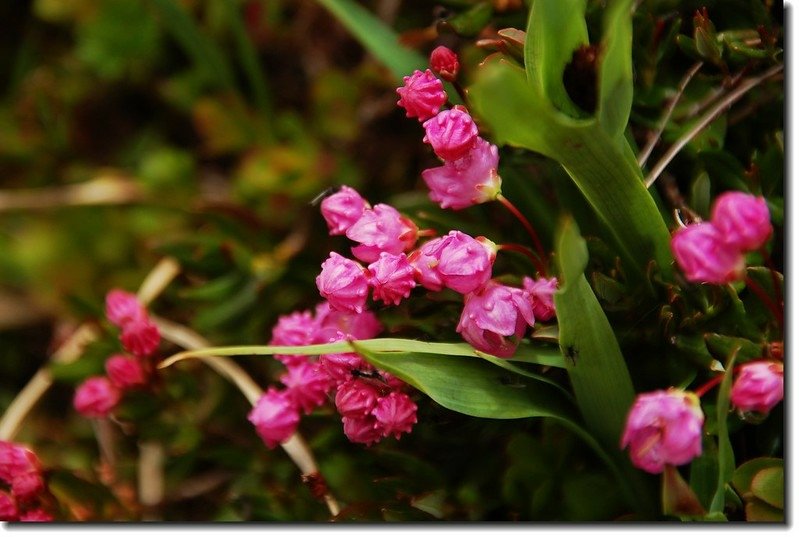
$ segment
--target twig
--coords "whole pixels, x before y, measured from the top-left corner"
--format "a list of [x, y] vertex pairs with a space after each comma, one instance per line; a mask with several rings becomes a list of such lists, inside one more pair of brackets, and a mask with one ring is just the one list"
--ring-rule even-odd
[[664, 112], [656, 131], [650, 134], [647, 144], [638, 157], [638, 166], [643, 168], [660, 138], [687, 86], [695, 75], [703, 65], [701, 61], [694, 64], [684, 76], [679, 84], [677, 92], [672, 98], [668, 106]]
[[[264, 392], [241, 367], [232, 360], [226, 357], [204, 356], [198, 358], [226, 378], [232, 381], [242, 392], [253, 407]], [[159, 317], [151, 316], [152, 320], [156, 323], [164, 339], [189, 350], [208, 348], [212, 345], [200, 335], [186, 327]], [[319, 470], [312, 453], [299, 433], [295, 434], [280, 445], [300, 470], [304, 478], [319, 475]], [[340, 511], [338, 503], [328, 490], [323, 497], [331, 514], [336, 517]]]
[[139, 502], [145, 509], [143, 520], [160, 520], [156, 517], [155, 508], [163, 502], [165, 489], [164, 478], [164, 447], [160, 442], [152, 441], [141, 441], [139, 446], [138, 483]]
[[16, 210], [46, 209], [67, 206], [98, 205], [115, 205], [132, 203], [142, 199], [142, 192], [137, 184], [122, 176], [109, 174], [78, 184], [30, 189], [8, 190], [0, 192], [0, 212]]
[[699, 134], [702, 130], [742, 97], [750, 90], [783, 70], [784, 66], [780, 64], [766, 71], [763, 75], [749, 79], [743, 83], [719, 102], [701, 118], [692, 128], [676, 141], [650, 172], [645, 181], [646, 188], [651, 187], [663, 171], [686, 144]]

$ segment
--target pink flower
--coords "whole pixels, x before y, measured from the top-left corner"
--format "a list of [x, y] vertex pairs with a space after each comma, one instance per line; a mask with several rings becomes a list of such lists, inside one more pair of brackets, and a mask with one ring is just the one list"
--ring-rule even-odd
[[160, 333], [156, 325], [147, 319], [140, 319], [130, 321], [123, 326], [122, 333], [120, 337], [122, 344], [127, 351], [139, 357], [145, 357], [150, 355], [157, 349], [161, 338]]
[[366, 210], [358, 221], [347, 230], [346, 237], [361, 244], [352, 248], [353, 255], [360, 260], [367, 263], [377, 261], [381, 252], [399, 254], [412, 248], [417, 240], [418, 228], [413, 222], [399, 213], [395, 208], [385, 204], [378, 204], [372, 209]]
[[693, 393], [672, 388], [666, 391], [662, 390], [641, 394], [637, 398], [629, 412], [621, 442], [622, 449], [629, 446], [631, 459], [634, 466], [654, 474], [661, 473], [666, 465], [681, 465], [687, 463], [702, 453], [702, 430], [704, 419], [698, 397]]
[[438, 157], [445, 161], [453, 161], [465, 157], [474, 144], [478, 137], [478, 129], [468, 112], [462, 106], [457, 106], [452, 109], [441, 111], [434, 117], [424, 122], [423, 126], [426, 132], [423, 142], [430, 144]]
[[339, 191], [325, 198], [321, 204], [321, 212], [328, 226], [330, 235], [344, 235], [349, 227], [351, 227], [361, 216], [365, 210], [369, 208], [368, 202], [355, 190], [347, 186], [342, 186]]
[[418, 283], [427, 289], [434, 291], [441, 291], [444, 287], [442, 278], [437, 269], [438, 263], [438, 258], [434, 255], [435, 249], [443, 238], [438, 238], [427, 242], [420, 248], [414, 251], [409, 255], [408, 260], [414, 271], [415, 278]]
[[413, 403], [408, 395], [398, 392], [393, 392], [380, 399], [372, 412], [376, 419], [380, 430], [384, 436], [394, 435], [398, 440], [402, 433], [410, 433], [417, 420], [416, 414], [417, 410], [417, 406]]
[[438, 46], [431, 53], [429, 61], [431, 70], [445, 81], [452, 82], [456, 79], [459, 69], [459, 63], [457, 54], [453, 51], [445, 46]]
[[398, 305], [403, 298], [407, 298], [412, 290], [416, 285], [414, 278], [414, 270], [404, 254], [396, 255], [382, 252], [379, 259], [368, 266], [369, 274], [369, 283], [373, 288], [373, 296], [375, 300], [381, 300], [387, 305]]
[[354, 313], [361, 313], [364, 309], [368, 294], [368, 281], [363, 267], [356, 262], [346, 258], [332, 251], [329, 258], [322, 265], [322, 270], [316, 279], [316, 284], [322, 297], [328, 300], [331, 306], [337, 310]]
[[490, 280], [484, 287], [465, 296], [465, 305], [456, 329], [466, 341], [479, 350], [501, 357], [509, 357], [513, 355], [520, 339], [526, 330], [527, 325], [533, 326], [535, 321], [529, 294], [521, 289], [505, 286]]
[[41, 508], [37, 508], [31, 510], [24, 513], [19, 516], [19, 521], [24, 522], [50, 522], [54, 520], [53, 516]]
[[[314, 343], [316, 334], [319, 328], [318, 323], [314, 318], [309, 311], [296, 311], [287, 315], [280, 316], [277, 323], [273, 328], [272, 333], [272, 337], [268, 344], [279, 346], [302, 346]], [[308, 361], [307, 356], [301, 355], [289, 355], [277, 354], [273, 356], [287, 366], [290, 366]]]
[[328, 302], [323, 302], [316, 306], [316, 322], [320, 325], [313, 338], [313, 343], [326, 343], [348, 339], [358, 340], [375, 338], [382, 330], [382, 326], [373, 312], [366, 310], [359, 313], [354, 313], [339, 311], [331, 308]]
[[338, 385], [353, 378], [353, 371], [368, 372], [375, 369], [369, 364], [357, 353], [333, 353], [319, 356], [319, 364], [322, 370]]
[[249, 414], [248, 419], [255, 427], [258, 434], [270, 449], [275, 447], [279, 444], [288, 440], [296, 431], [300, 418], [298, 410], [287, 393], [272, 387], [261, 396]]
[[730, 246], [742, 250], [756, 250], [763, 246], [770, 236], [772, 232], [769, 209], [764, 198], [741, 192], [726, 192], [717, 198], [713, 208], [711, 221], [719, 232], [724, 242]]
[[462, 232], [453, 230], [445, 236], [434, 239], [423, 245], [414, 259], [417, 277], [422, 281], [422, 285], [428, 284], [428, 288], [435, 290], [436, 284], [441, 284], [460, 293], [470, 293], [480, 288], [490, 279], [497, 248], [493, 242], [483, 237], [474, 238]]
[[732, 404], [742, 412], [754, 412], [766, 414], [783, 399], [784, 391], [784, 380], [783, 363], [775, 361], [755, 361], [744, 364], [741, 368], [731, 390], [730, 397]]
[[123, 390], [140, 386], [144, 386], [147, 382], [147, 376], [139, 360], [134, 358], [122, 355], [115, 355], [108, 358], [105, 363], [105, 369], [109, 379], [115, 386]]
[[280, 377], [280, 381], [286, 386], [288, 396], [298, 408], [302, 408], [306, 414], [311, 412], [315, 408], [323, 404], [326, 400], [326, 395], [331, 386], [332, 382], [329, 376], [323, 372], [318, 364], [311, 364], [306, 362], [290, 366], [285, 374]]
[[15, 443], [0, 440], [0, 479], [10, 485], [17, 476], [29, 473], [41, 473], [41, 464], [38, 458], [34, 452], [22, 445]]
[[130, 293], [117, 289], [115, 289], [106, 294], [105, 305], [106, 316], [110, 322], [119, 327], [123, 327], [128, 322], [145, 319], [147, 315], [146, 311], [135, 294]]
[[378, 428], [377, 420], [372, 415], [362, 417], [348, 417], [346, 416], [342, 418], [343, 429], [345, 434], [350, 441], [356, 443], [362, 443], [368, 445], [375, 443], [383, 437], [382, 433]]
[[44, 482], [41, 473], [37, 471], [28, 471], [30, 472], [21, 473], [17, 475], [12, 479], [11, 488], [14, 495], [21, 501], [27, 501], [36, 497], [40, 492], [44, 490]]
[[715, 226], [707, 221], [678, 229], [672, 236], [671, 248], [678, 264], [689, 281], [722, 284], [728, 283], [741, 278], [745, 267], [745, 260], [740, 250], [725, 243], [724, 239]]
[[86, 417], [95, 418], [99, 418], [107, 416], [117, 405], [121, 398], [121, 392], [108, 378], [100, 376], [87, 378], [76, 390], [73, 400], [73, 405], [78, 412]]
[[531, 295], [534, 315], [536, 320], [546, 321], [554, 317], [556, 313], [553, 297], [558, 285], [557, 278], [541, 278], [534, 280], [528, 277], [523, 277], [523, 287]]
[[18, 511], [15, 498], [0, 489], [0, 521], [15, 521], [18, 517]]
[[416, 70], [412, 75], [403, 77], [404, 85], [396, 90], [400, 97], [397, 104], [406, 110], [406, 117], [417, 117], [419, 121], [423, 121], [435, 115], [447, 99], [442, 82], [434, 76], [430, 69], [423, 71]]
[[478, 137], [477, 140], [463, 157], [458, 160], [444, 162], [443, 166], [427, 169], [422, 172], [422, 176], [430, 191], [429, 198], [445, 209], [459, 210], [473, 205], [495, 200], [501, 191], [501, 179], [497, 172], [499, 159], [497, 147]]
[[336, 393], [335, 400], [336, 407], [339, 413], [343, 416], [353, 418], [364, 417], [369, 415], [375, 407], [380, 396], [380, 390], [372, 383], [359, 379], [354, 379], [345, 382], [339, 385]]

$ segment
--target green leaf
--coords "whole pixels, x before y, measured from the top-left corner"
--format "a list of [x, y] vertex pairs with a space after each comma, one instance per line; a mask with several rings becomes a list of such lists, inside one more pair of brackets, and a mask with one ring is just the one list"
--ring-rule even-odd
[[785, 518], [785, 514], [783, 510], [779, 509], [759, 500], [756, 499], [747, 503], [745, 507], [746, 520], [752, 522], [784, 522]]
[[736, 490], [742, 495], [746, 493], [750, 492], [753, 479], [760, 471], [768, 468], [783, 467], [784, 463], [782, 459], [769, 457], [760, 457], [748, 461], [744, 463], [736, 469], [733, 475], [732, 483]]
[[693, 490], [684, 480], [677, 469], [671, 465], [666, 465], [662, 477], [662, 501], [663, 513], [667, 515], [698, 517], [704, 516], [706, 512]]
[[397, 34], [379, 19], [363, 7], [352, 0], [318, 0], [318, 2], [331, 12], [375, 58], [388, 67], [398, 81], [404, 76], [410, 75], [415, 69], [424, 69], [427, 64], [426, 58], [412, 50], [405, 48], [399, 41]]
[[529, 15], [524, 54], [527, 79], [537, 94], [547, 99], [561, 112], [574, 117], [579, 117], [583, 114], [572, 101], [563, 85], [563, 75], [565, 67], [571, 62], [574, 51], [580, 46], [588, 43], [588, 33], [584, 16], [586, 0], [539, 0], [534, 2]]
[[784, 509], [784, 494], [785, 490], [784, 481], [784, 469], [781, 467], [771, 467], [759, 471], [754, 477], [751, 482], [751, 491], [756, 497], [772, 506], [780, 509]]
[[717, 433], [719, 451], [718, 456], [719, 471], [716, 492], [711, 502], [710, 512], [723, 511], [725, 500], [725, 490], [727, 483], [731, 481], [735, 470], [735, 455], [729, 437], [727, 423], [727, 417], [730, 406], [730, 394], [734, 367], [738, 352], [738, 347], [732, 351], [725, 367], [724, 377], [719, 387], [716, 407]]
[[632, 39], [632, 0], [616, 0], [609, 3], [605, 13], [599, 72], [599, 92], [597, 116], [600, 124], [611, 138], [622, 136], [626, 128], [632, 104], [633, 94]]
[[453, 30], [459, 35], [465, 37], [473, 37], [479, 34], [490, 21], [493, 14], [493, 8], [490, 2], [479, 2], [470, 8], [447, 20], [445, 24]]

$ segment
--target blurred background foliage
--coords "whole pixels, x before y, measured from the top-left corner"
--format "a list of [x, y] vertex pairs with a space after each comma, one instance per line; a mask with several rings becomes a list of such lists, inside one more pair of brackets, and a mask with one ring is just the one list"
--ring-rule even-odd
[[[524, 242], [524, 235], [506, 214], [486, 205], [446, 214], [428, 201], [419, 173], [436, 162], [421, 142], [421, 131], [395, 104], [398, 79], [369, 53], [321, 4], [310, 0], [20, 0], [0, 5], [0, 311], [0, 408], [4, 408], [79, 323], [101, 319], [104, 293], [115, 286], [134, 291], [159, 258], [173, 256], [183, 272], [150, 307], [154, 313], [192, 328], [216, 345], [266, 343], [278, 315], [313, 306], [320, 300], [313, 282], [328, 251], [345, 249], [345, 240], [329, 237], [312, 199], [334, 185], [348, 184], [374, 203], [390, 202], [426, 227], [460, 230], [507, 242]], [[98, 456], [98, 428], [71, 410], [72, 388], [87, 376], [101, 372], [104, 359], [120, 345], [108, 331], [77, 362], [53, 369], [56, 383], [24, 424], [19, 439], [33, 445], [46, 465], [63, 518], [82, 520], [325, 520], [329, 517], [281, 450], [267, 451], [246, 419], [248, 403], [235, 388], [200, 364], [170, 369], [159, 389], [126, 399], [112, 434], [117, 450], [113, 480]], [[482, 420], [457, 414], [425, 400], [414, 433], [368, 449], [347, 442], [334, 411], [322, 407], [300, 425], [332, 490], [345, 506], [341, 520], [612, 520], [626, 515], [612, 476], [581, 441], [557, 424], [539, 420]], [[685, 74], [698, 59], [704, 62], [666, 126], [658, 152], [678, 138], [709, 96], [736, 74], [776, 60], [783, 37], [781, 3], [750, 0], [648, 0], [640, 3], [634, 19], [635, 99], [628, 136], [640, 148]], [[765, 193], [777, 228], [772, 259], [782, 268], [783, 172], [783, 97], [781, 84], [769, 84], [717, 120], [674, 159], [656, 194], [668, 223], [673, 206], [682, 203], [706, 217], [715, 194], [732, 188]], [[631, 303], [599, 236], [588, 238], [593, 262], [590, 280], [622, 343], [641, 392], [667, 362], [676, 385], [690, 382], [697, 365], [714, 359], [705, 344], [707, 305], [680, 299], [659, 312]], [[465, 83], [502, 28], [525, 28], [527, 7], [521, 0], [369, 0], [360, 4], [399, 33], [402, 43], [423, 55], [443, 43], [461, 52]], [[531, 218], [549, 249], [560, 210], [574, 213], [582, 230], [596, 229], [591, 210], [553, 162], [524, 151], [503, 151], [504, 192]], [[441, 304], [415, 303], [381, 313], [389, 333], [454, 341], [457, 304], [444, 296]], [[164, 501], [145, 510], [136, 500], [137, 445], [152, 439], [166, 446]], [[747, 455], [781, 456], [781, 414], [762, 427]], [[275, 381], [280, 368], [270, 358], [240, 361], [261, 386]], [[722, 38], [707, 39], [693, 16], [703, 6]], [[590, 1], [588, 29], [597, 30], [603, 2]], [[510, 256], [499, 261], [519, 273], [531, 270], [527, 260]], [[754, 327], [756, 346], [772, 338]]]

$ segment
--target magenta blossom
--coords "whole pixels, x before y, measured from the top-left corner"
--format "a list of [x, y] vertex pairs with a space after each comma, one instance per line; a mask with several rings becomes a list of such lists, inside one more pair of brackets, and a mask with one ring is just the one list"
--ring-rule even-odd
[[105, 369], [109, 379], [115, 386], [123, 390], [143, 386], [147, 383], [147, 376], [139, 360], [135, 358], [122, 355], [115, 355], [108, 358], [105, 363]]
[[146, 310], [140, 302], [135, 294], [129, 293], [118, 289], [114, 289], [107, 293], [105, 301], [105, 308], [106, 316], [110, 322], [119, 327], [122, 327], [129, 322], [145, 319], [147, 316]]
[[459, 69], [459, 63], [457, 54], [446, 46], [438, 46], [431, 53], [429, 61], [430, 67], [433, 72], [438, 75], [445, 81], [452, 82], [456, 79]]
[[132, 354], [139, 357], [145, 357], [151, 355], [157, 348], [160, 342], [161, 337], [157, 326], [147, 319], [140, 319], [128, 322], [124, 325], [120, 339], [125, 349]]
[[456, 330], [469, 343], [477, 349], [501, 357], [508, 357], [512, 356], [528, 325], [533, 327], [535, 320], [529, 293], [521, 289], [506, 286], [490, 280], [484, 287], [465, 296], [465, 304]]
[[[279, 316], [277, 324], [272, 328], [272, 336], [268, 345], [283, 346], [305, 346], [316, 342], [315, 338], [319, 328], [319, 324], [309, 311], [295, 311], [290, 314]], [[307, 356], [301, 355], [292, 355], [276, 354], [275, 358], [287, 366], [291, 366], [301, 363], [307, 362]]]
[[19, 516], [19, 522], [50, 522], [54, 520], [53, 516], [41, 508], [36, 508], [31, 510], [27, 511]]
[[497, 147], [479, 137], [464, 156], [458, 160], [450, 161], [441, 166], [424, 170], [421, 175], [430, 191], [429, 196], [431, 200], [439, 204], [444, 209], [460, 210], [478, 204], [495, 200], [501, 192], [501, 179], [497, 172], [499, 159]]
[[756, 250], [763, 246], [770, 236], [772, 232], [769, 209], [764, 198], [741, 192], [726, 192], [717, 198], [714, 204], [711, 221], [718, 230], [724, 243], [741, 250]]
[[704, 419], [699, 400], [696, 394], [672, 388], [641, 394], [637, 398], [629, 412], [621, 442], [622, 449], [629, 446], [631, 459], [634, 466], [653, 474], [661, 473], [666, 465], [681, 465], [687, 463], [702, 453], [702, 430]]
[[411, 290], [417, 285], [414, 276], [414, 269], [410, 264], [405, 254], [396, 255], [382, 252], [379, 259], [368, 266], [369, 276], [369, 283], [373, 288], [373, 296], [375, 300], [382, 300], [385, 305], [398, 305], [402, 299], [410, 296]]
[[16, 499], [25, 502], [31, 500], [44, 489], [41, 464], [37, 456], [30, 450], [19, 444], [0, 440], [0, 480], [9, 485], [13, 494]]
[[429, 241], [413, 254], [411, 261], [416, 271], [416, 277], [424, 286], [432, 290], [439, 290], [444, 286], [464, 294], [472, 292], [480, 288], [490, 279], [497, 248], [493, 242], [483, 237], [474, 238], [462, 232], [453, 230], [446, 235]]
[[741, 367], [730, 394], [731, 403], [741, 412], [754, 412], [766, 414], [782, 400], [784, 395], [784, 380], [783, 363], [775, 361], [754, 361], [745, 364]]
[[365, 270], [361, 265], [354, 261], [343, 257], [335, 252], [331, 252], [329, 257], [322, 265], [322, 270], [316, 279], [316, 284], [322, 297], [328, 300], [331, 306], [337, 310], [354, 313], [362, 313], [368, 296], [368, 282]]
[[375, 369], [357, 353], [334, 353], [321, 355], [319, 359], [319, 364], [322, 370], [337, 385], [347, 381], [353, 378], [353, 371], [360, 372], [368, 372]]
[[552, 319], [556, 315], [553, 296], [557, 289], [558, 283], [557, 278], [541, 278], [534, 280], [528, 277], [523, 277], [523, 287], [531, 296], [533, 307], [533, 312], [536, 320], [545, 321]]
[[358, 379], [353, 379], [339, 385], [336, 393], [335, 400], [336, 408], [341, 415], [347, 417], [355, 418], [368, 416], [376, 406], [380, 395], [380, 391], [375, 384], [366, 380]]
[[108, 378], [100, 376], [95, 376], [87, 379], [77, 388], [73, 400], [73, 405], [78, 412], [86, 417], [95, 418], [105, 417], [116, 407], [120, 400], [122, 395], [120, 391]]
[[260, 397], [248, 415], [248, 419], [255, 427], [258, 434], [270, 449], [286, 441], [295, 433], [300, 419], [298, 410], [287, 393], [270, 386], [268, 391]]
[[396, 90], [400, 97], [397, 104], [406, 110], [406, 117], [417, 117], [419, 121], [423, 121], [435, 115], [447, 100], [447, 96], [441, 81], [428, 69], [423, 72], [416, 69], [412, 75], [403, 77], [404, 85]]
[[392, 392], [379, 400], [376, 406], [371, 413], [375, 416], [379, 428], [384, 436], [394, 435], [398, 440], [402, 433], [410, 433], [417, 420], [416, 414], [417, 408], [408, 395], [398, 392]]
[[451, 109], [442, 111], [434, 117], [423, 123], [426, 133], [423, 141], [430, 144], [438, 157], [445, 161], [453, 161], [465, 157], [474, 144], [478, 137], [478, 130], [476, 125], [466, 109], [460, 105]]
[[359, 313], [354, 313], [339, 311], [331, 308], [328, 302], [322, 302], [316, 306], [316, 321], [319, 327], [314, 336], [313, 343], [326, 343], [348, 339], [358, 340], [375, 338], [382, 330], [382, 326], [373, 312], [366, 310]]
[[332, 380], [321, 368], [319, 364], [305, 362], [290, 366], [285, 374], [280, 377], [280, 381], [286, 386], [286, 391], [289, 397], [297, 407], [302, 409], [307, 414], [317, 407], [322, 405], [326, 400], [326, 395], [332, 386]]
[[360, 245], [352, 248], [353, 255], [360, 260], [367, 263], [371, 263], [378, 260], [381, 252], [399, 254], [412, 248], [416, 242], [418, 234], [418, 228], [412, 221], [399, 213], [394, 207], [384, 204], [376, 204], [374, 208], [364, 211], [360, 219], [347, 230], [346, 236]]
[[379, 441], [383, 436], [381, 431], [378, 427], [377, 419], [370, 415], [363, 417], [350, 417], [344, 416], [342, 419], [343, 429], [345, 434], [350, 441], [356, 443], [362, 443], [368, 446]]
[[0, 521], [15, 521], [18, 517], [18, 511], [15, 498], [11, 495], [1, 490], [0, 491]]
[[329, 229], [330, 235], [344, 235], [349, 228], [358, 220], [366, 209], [370, 208], [368, 203], [357, 191], [347, 186], [342, 186], [337, 192], [325, 198], [321, 204], [321, 213], [325, 220]]
[[677, 262], [689, 281], [703, 283], [724, 284], [740, 279], [745, 269], [745, 260], [740, 250], [725, 243], [722, 235], [712, 223], [704, 222], [680, 228], [672, 235], [671, 248]]

